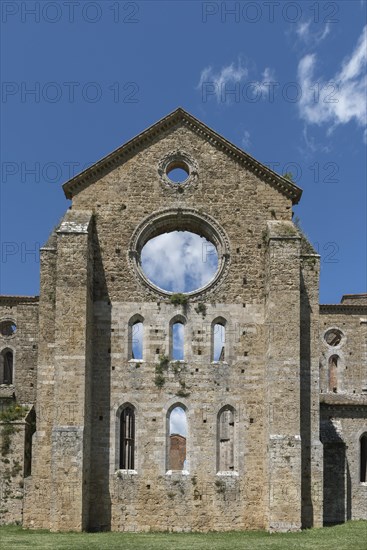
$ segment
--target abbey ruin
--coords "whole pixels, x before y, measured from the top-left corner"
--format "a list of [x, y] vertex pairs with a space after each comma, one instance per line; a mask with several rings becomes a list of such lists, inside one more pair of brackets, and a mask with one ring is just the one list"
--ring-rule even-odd
[[[292, 221], [292, 206], [300, 200], [302, 191], [295, 184], [269, 169], [182, 109], [176, 110], [64, 185], [65, 196], [73, 202], [41, 251], [40, 296], [0, 296], [0, 524], [17, 522], [28, 528], [44, 528], [56, 531], [83, 530], [143, 531], [152, 530], [192, 531], [258, 529], [284, 531], [367, 518], [367, 295], [345, 295], [339, 304], [319, 305], [319, 255]], [[159, 287], [146, 276], [141, 264], [141, 250], [152, 238], [174, 231], [188, 231], [206, 238], [217, 250], [218, 267], [210, 282], [192, 292], [175, 294]], [[178, 406], [186, 417], [187, 433], [170, 433], [170, 416]], [[182, 359], [173, 359], [174, 326], [180, 324], [184, 340]], [[219, 356], [214, 354], [215, 326], [225, 335]], [[188, 175], [182, 183], [173, 182], [169, 173], [179, 167]], [[134, 352], [134, 334], [138, 325], [141, 332], [142, 353]]]

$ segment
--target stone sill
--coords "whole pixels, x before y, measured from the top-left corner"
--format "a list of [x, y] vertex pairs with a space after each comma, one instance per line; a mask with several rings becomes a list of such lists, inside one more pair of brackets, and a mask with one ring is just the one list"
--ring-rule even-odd
[[130, 359], [128, 362], [128, 364], [142, 364], [146, 362], [145, 360], [141, 359]]
[[217, 474], [215, 475], [222, 477], [239, 477], [239, 473], [236, 471], [232, 471], [233, 470], [229, 471], [223, 471], [217, 472]]
[[168, 476], [176, 475], [179, 476], [188, 476], [190, 475], [189, 471], [185, 470], [168, 470], [165, 475]]
[[118, 469], [117, 471], [116, 469], [115, 475], [118, 477], [128, 476], [132, 475], [136, 475], [138, 474], [137, 470], [133, 469]]

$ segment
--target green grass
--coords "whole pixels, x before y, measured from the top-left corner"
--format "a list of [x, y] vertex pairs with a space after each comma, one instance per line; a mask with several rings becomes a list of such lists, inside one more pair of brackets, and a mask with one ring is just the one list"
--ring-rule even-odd
[[6, 526], [0, 528], [0, 548], [22, 549], [31, 548], [37, 549], [104, 550], [122, 549], [127, 550], [206, 550], [261, 550], [274, 549], [285, 550], [289, 549], [330, 550], [367, 550], [367, 521], [354, 521], [342, 525], [320, 529], [306, 530], [298, 533], [272, 534], [264, 532], [239, 532], [199, 534], [193, 533], [79, 533], [50, 533], [46, 531], [37, 531], [25, 530], [17, 526]]

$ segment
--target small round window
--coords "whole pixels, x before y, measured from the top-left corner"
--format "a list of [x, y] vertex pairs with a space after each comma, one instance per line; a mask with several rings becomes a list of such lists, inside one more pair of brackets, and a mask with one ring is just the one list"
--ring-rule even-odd
[[178, 150], [172, 151], [160, 159], [158, 166], [158, 172], [162, 184], [167, 188], [167, 187], [176, 192], [181, 193], [186, 189], [193, 186], [197, 183], [198, 171], [198, 165], [194, 158], [189, 154], [183, 151]]
[[176, 160], [167, 165], [166, 174], [171, 183], [180, 184], [185, 182], [189, 176], [190, 170], [188, 164], [183, 161]]
[[333, 328], [327, 331], [324, 336], [324, 339], [327, 344], [332, 347], [335, 347], [341, 344], [343, 338], [343, 334], [339, 329]]
[[0, 322], [0, 332], [1, 336], [5, 337], [9, 337], [14, 335], [15, 334], [17, 329], [16, 325], [13, 321], [9, 320], [5, 320], [5, 321]]

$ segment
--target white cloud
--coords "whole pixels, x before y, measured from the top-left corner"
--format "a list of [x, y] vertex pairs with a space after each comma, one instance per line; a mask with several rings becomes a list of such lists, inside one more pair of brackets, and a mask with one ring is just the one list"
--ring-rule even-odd
[[[322, 143], [317, 143], [314, 137], [313, 136], [309, 136], [308, 131], [307, 124], [303, 129], [303, 137], [306, 144], [308, 148], [312, 153], [317, 152], [330, 153], [332, 149], [331, 150], [330, 144], [326, 145]], [[300, 149], [300, 153], [304, 153], [303, 149]]]
[[309, 34], [310, 32], [309, 28], [311, 23], [311, 20], [310, 20], [303, 22], [299, 23], [296, 27], [296, 33], [299, 38], [304, 40], [308, 39]]
[[143, 270], [148, 278], [159, 287], [172, 292], [188, 292], [204, 286], [212, 279], [217, 269], [218, 261], [215, 247], [205, 239], [193, 233], [184, 231], [175, 231], [163, 234], [150, 240], [143, 248], [141, 255], [141, 262]]
[[[211, 66], [205, 68], [201, 73], [197, 88], [201, 90], [203, 98], [206, 102], [210, 96], [216, 96], [217, 102], [228, 103], [235, 101], [239, 102], [243, 96], [244, 89], [246, 94], [252, 94], [262, 99], [266, 99], [271, 90], [269, 84], [275, 83], [275, 77], [273, 69], [266, 67], [262, 73], [262, 79], [252, 78], [250, 82], [244, 83], [245, 78], [249, 76], [249, 72], [248, 68], [244, 66], [241, 60], [239, 60], [236, 67], [234, 63], [224, 67], [218, 72], [214, 71]], [[244, 87], [248, 84], [250, 90]]]
[[274, 70], [268, 67], [266, 67], [262, 74], [263, 80], [264, 82], [273, 81], [275, 80], [275, 75]]
[[251, 144], [250, 136], [250, 132], [246, 130], [245, 130], [243, 134], [243, 135], [241, 143], [242, 147], [245, 149], [249, 148]]
[[181, 407], [177, 407], [172, 410], [170, 417], [170, 434], [179, 434], [187, 438], [187, 424], [186, 413]]
[[266, 99], [270, 91], [270, 85], [276, 84], [275, 77], [275, 73], [273, 69], [266, 67], [262, 74], [262, 79], [254, 82], [254, 90], [257, 95], [260, 91], [260, 96], [262, 99]]
[[367, 29], [366, 25], [352, 54], [341, 63], [341, 67], [331, 80], [327, 81], [322, 77], [318, 79], [314, 77], [317, 61], [316, 53], [305, 55], [300, 61], [298, 67], [298, 78], [302, 91], [302, 95], [299, 104], [299, 111], [301, 118], [309, 124], [322, 125], [327, 123], [329, 134], [338, 124], [345, 124], [353, 120], [360, 126], [366, 126], [366, 78], [365, 69], [367, 58], [366, 45]]
[[248, 74], [248, 69], [242, 65], [241, 59], [237, 61], [237, 67], [233, 62], [229, 65], [223, 67], [219, 72], [215, 72], [211, 66], [205, 68], [201, 73], [198, 88], [202, 90], [207, 86], [206, 91], [212, 90], [216, 96], [219, 103], [223, 92], [232, 85], [241, 82]]
[[301, 22], [296, 26], [295, 31], [298, 39], [308, 45], [312, 43], [312, 45], [317, 45], [322, 41], [329, 35], [330, 31], [330, 24], [328, 21], [323, 28], [318, 28], [316, 24], [312, 23], [311, 19], [305, 22]]

